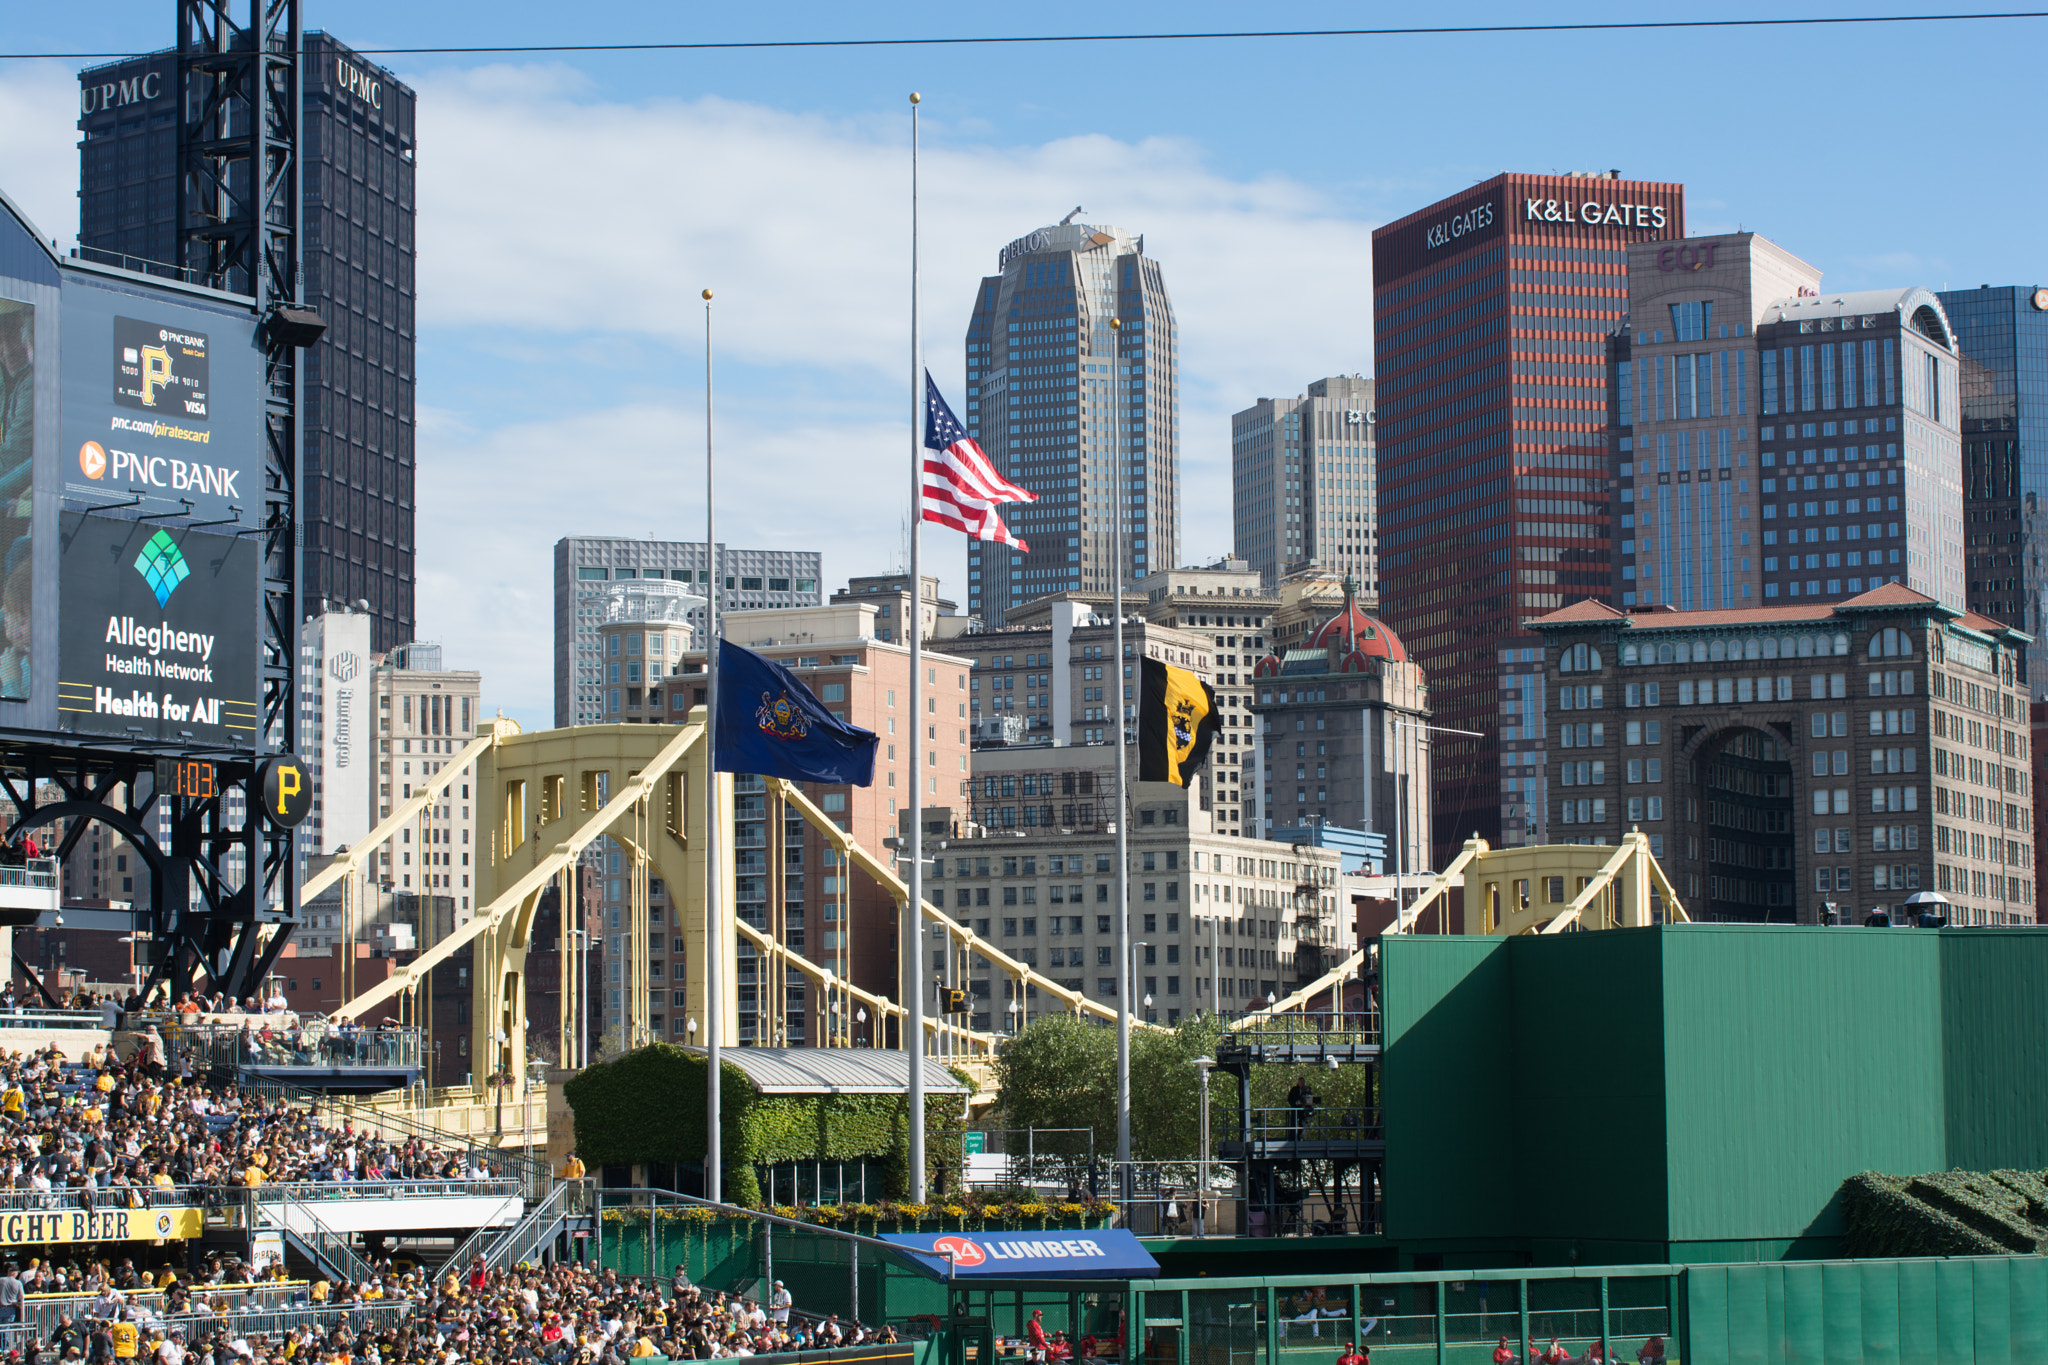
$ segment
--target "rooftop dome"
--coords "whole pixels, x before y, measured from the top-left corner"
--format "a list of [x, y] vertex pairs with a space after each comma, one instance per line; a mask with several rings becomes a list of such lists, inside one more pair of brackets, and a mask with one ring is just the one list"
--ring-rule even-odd
[[1345, 612], [1341, 612], [1320, 626], [1308, 642], [1308, 647], [1314, 649], [1342, 647], [1348, 632], [1354, 642], [1356, 652], [1367, 657], [1381, 658], [1397, 662], [1406, 662], [1410, 659], [1401, 640], [1383, 622], [1367, 614], [1354, 604]]

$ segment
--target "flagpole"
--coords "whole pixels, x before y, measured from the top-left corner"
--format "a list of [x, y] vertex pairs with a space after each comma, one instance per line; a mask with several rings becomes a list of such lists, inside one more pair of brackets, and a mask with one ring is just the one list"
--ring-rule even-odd
[[718, 688], [718, 595], [722, 585], [716, 551], [712, 366], [712, 291], [703, 290], [705, 304], [706, 446], [706, 558], [708, 579], [706, 630], [706, 746], [705, 823], [706, 877], [704, 901], [705, 925], [702, 969], [707, 1071], [704, 1197], [722, 1203], [721, 1092], [719, 969], [723, 945], [720, 870], [721, 832], [715, 747]]
[[[1122, 583], [1125, 571], [1124, 525], [1125, 461], [1120, 430], [1113, 456], [1114, 481], [1112, 566], [1113, 652], [1119, 672], [1116, 725], [1118, 733], [1115, 748], [1115, 815], [1116, 903], [1115, 940], [1118, 963], [1118, 1012], [1116, 1058], [1117, 1159], [1127, 1201], [1131, 1158], [1130, 1037], [1132, 1019], [1130, 1003], [1134, 975], [1130, 955], [1129, 939], [1127, 830], [1129, 810], [1125, 692], [1123, 677], [1130, 677], [1136, 686], [1135, 668], [1126, 672]], [[1111, 327], [1118, 336], [1120, 357], [1120, 319], [1111, 319]]]
[[902, 957], [901, 987], [906, 1008], [905, 1043], [908, 1065], [908, 1155], [910, 1203], [926, 1202], [926, 1161], [924, 1119], [924, 1085], [922, 883], [923, 705], [921, 544], [923, 439], [921, 432], [924, 407], [919, 306], [918, 212], [919, 93], [909, 95], [912, 119], [911, 202], [911, 456], [910, 591], [912, 596], [910, 634], [910, 818], [908, 888], [900, 952]]

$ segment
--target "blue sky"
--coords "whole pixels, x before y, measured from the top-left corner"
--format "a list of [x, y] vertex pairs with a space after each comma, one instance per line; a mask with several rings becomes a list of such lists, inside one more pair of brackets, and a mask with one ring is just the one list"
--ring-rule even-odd
[[[1619, 168], [1625, 176], [1684, 181], [1692, 231], [1759, 230], [1823, 269], [1830, 288], [2037, 282], [2044, 206], [2038, 80], [2048, 20], [1756, 30], [802, 51], [384, 59], [420, 92], [420, 635], [446, 642], [451, 662], [485, 670], [486, 699], [530, 725], [550, 716], [549, 548], [564, 533], [701, 535], [702, 287], [719, 291], [722, 531], [731, 543], [821, 548], [829, 581], [890, 567], [901, 555], [909, 438], [905, 93], [924, 92], [926, 356], [957, 400], [960, 334], [974, 286], [1004, 242], [1083, 205], [1087, 218], [1145, 233], [1174, 297], [1183, 335], [1183, 559], [1229, 550], [1228, 412], [1331, 372], [1370, 372], [1370, 229], [1496, 171]], [[597, 11], [511, 2], [307, 3], [308, 22], [356, 46], [1001, 34], [1516, 22], [1539, 9], [1501, 4], [1041, 5], [1028, 9], [927, 4], [728, 6], [617, 3]], [[0, 183], [56, 238], [76, 232], [75, 61], [0, 63]], [[10, 51], [146, 51], [171, 41], [172, 0], [108, 0], [11, 11], [3, 44]], [[1546, 22], [1783, 14], [1762, 4], [1704, 10], [1589, 3], [1540, 7]], [[965, 557], [953, 536], [933, 530], [927, 555], [958, 594]], [[1918, 7], [1814, 1], [1799, 14], [1903, 13]]]

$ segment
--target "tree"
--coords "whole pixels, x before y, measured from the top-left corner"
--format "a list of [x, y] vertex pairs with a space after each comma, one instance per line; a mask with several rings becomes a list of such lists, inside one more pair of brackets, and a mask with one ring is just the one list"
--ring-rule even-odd
[[[1114, 1078], [1115, 1032], [1061, 1013], [1040, 1018], [1004, 1045], [996, 1060], [997, 1106], [1006, 1126], [1016, 1128], [1064, 1129], [1079, 1128], [1092, 1130], [1097, 1157], [1114, 1156], [1116, 1123]], [[1081, 1140], [1065, 1155], [1086, 1160], [1088, 1144]], [[1069, 1180], [1086, 1177], [1076, 1169], [1060, 1172]]]

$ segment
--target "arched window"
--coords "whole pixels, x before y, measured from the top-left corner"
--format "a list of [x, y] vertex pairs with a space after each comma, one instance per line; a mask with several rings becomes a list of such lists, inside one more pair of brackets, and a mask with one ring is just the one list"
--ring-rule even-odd
[[1815, 637], [1811, 635], [1803, 635], [1798, 637], [1797, 648], [1798, 657], [1805, 658], [1814, 657], [1816, 650], [1816, 644]]
[[1872, 633], [1866, 656], [1873, 658], [1883, 657], [1887, 651], [1885, 637], [1891, 633], [1888, 629]]
[[1748, 660], [1757, 660], [1760, 656], [1760, 642], [1758, 637], [1747, 637], [1744, 642], [1743, 649], [1743, 657]]
[[1726, 642], [1718, 637], [1710, 642], [1709, 657], [1711, 661], [1726, 661]]
[[1896, 632], [1897, 652], [1898, 656], [1909, 658], [1914, 656], [1914, 645], [1912, 633], [1903, 629]]
[[1833, 642], [1833, 653], [1838, 656], [1846, 656], [1851, 652], [1849, 635], [1844, 632], [1835, 634]]
[[1773, 660], [1779, 657], [1779, 645], [1776, 637], [1765, 637], [1762, 642], [1762, 658], [1769, 660]]
[[1602, 668], [1602, 660], [1597, 648], [1588, 648], [1587, 653], [1590, 669], [1596, 671]]
[[1635, 666], [1637, 662], [1637, 647], [1633, 645], [1623, 645], [1620, 651], [1620, 662], [1623, 667]]
[[1673, 646], [1669, 644], [1659, 644], [1657, 652], [1659, 664], [1669, 663], [1673, 661]]

